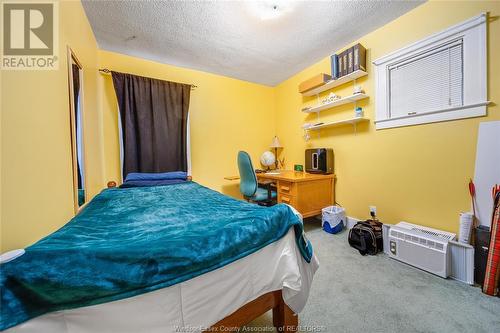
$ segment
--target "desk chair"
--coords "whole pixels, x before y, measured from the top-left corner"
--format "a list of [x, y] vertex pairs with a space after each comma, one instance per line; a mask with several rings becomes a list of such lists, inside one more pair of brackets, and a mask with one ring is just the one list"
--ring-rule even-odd
[[270, 206], [274, 203], [277, 197], [276, 191], [273, 191], [271, 186], [273, 182], [271, 181], [266, 181], [266, 183], [260, 183], [267, 188], [260, 188], [249, 154], [241, 150], [238, 154], [238, 165], [240, 177], [240, 191], [246, 200], [250, 202], [254, 202], [260, 205]]

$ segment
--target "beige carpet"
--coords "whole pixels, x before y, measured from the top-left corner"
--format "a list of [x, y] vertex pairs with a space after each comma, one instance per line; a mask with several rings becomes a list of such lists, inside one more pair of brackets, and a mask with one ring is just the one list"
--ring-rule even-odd
[[[500, 298], [485, 296], [480, 289], [452, 280], [446, 280], [391, 259], [382, 253], [376, 256], [362, 256], [348, 245], [346, 231], [333, 236], [322, 231], [319, 221], [309, 219], [306, 223], [306, 231], [320, 261], [320, 267], [315, 277], [308, 304], [299, 317], [303, 332], [370, 332], [430, 332], [443, 333], [447, 332], [500, 333]], [[240, 330], [248, 332], [272, 332], [272, 316], [267, 313]]]

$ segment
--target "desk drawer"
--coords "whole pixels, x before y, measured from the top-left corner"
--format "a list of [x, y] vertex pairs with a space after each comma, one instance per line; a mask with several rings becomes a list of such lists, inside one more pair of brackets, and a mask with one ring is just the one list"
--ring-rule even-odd
[[281, 203], [285, 203], [293, 206], [295, 203], [295, 198], [292, 196], [286, 194], [280, 193], [279, 196], [279, 202]]
[[278, 191], [281, 193], [286, 194], [295, 195], [295, 184], [291, 183], [293, 182], [279, 181], [278, 186]]

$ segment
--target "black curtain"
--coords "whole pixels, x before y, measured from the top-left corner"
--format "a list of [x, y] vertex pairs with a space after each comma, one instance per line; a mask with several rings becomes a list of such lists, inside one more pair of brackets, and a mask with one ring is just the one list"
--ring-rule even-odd
[[187, 84], [183, 84], [155, 79], [116, 72], [112, 72], [113, 83], [118, 101], [122, 127], [123, 148], [124, 152], [123, 173], [124, 178], [129, 172], [154, 172], [187, 171], [187, 120], [191, 86]]
[[77, 151], [76, 152], [77, 171], [78, 189], [83, 189], [82, 179], [80, 166], [80, 162], [78, 158], [79, 145], [78, 140], [78, 127], [80, 119], [80, 114], [81, 110], [79, 108], [79, 101], [80, 95], [79, 97], [80, 87], [80, 68], [76, 64], [72, 64], [72, 69], [73, 91], [73, 96], [75, 124], [74, 125], [76, 144]]

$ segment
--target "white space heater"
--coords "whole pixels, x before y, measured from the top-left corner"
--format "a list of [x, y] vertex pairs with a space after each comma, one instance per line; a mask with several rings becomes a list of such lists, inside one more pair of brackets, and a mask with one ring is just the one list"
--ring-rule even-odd
[[388, 253], [390, 257], [445, 278], [447, 278], [451, 272], [450, 255], [449, 256], [448, 242], [455, 239], [456, 235], [452, 233], [438, 230], [426, 227], [405, 222], [401, 222], [389, 228], [389, 249]]

